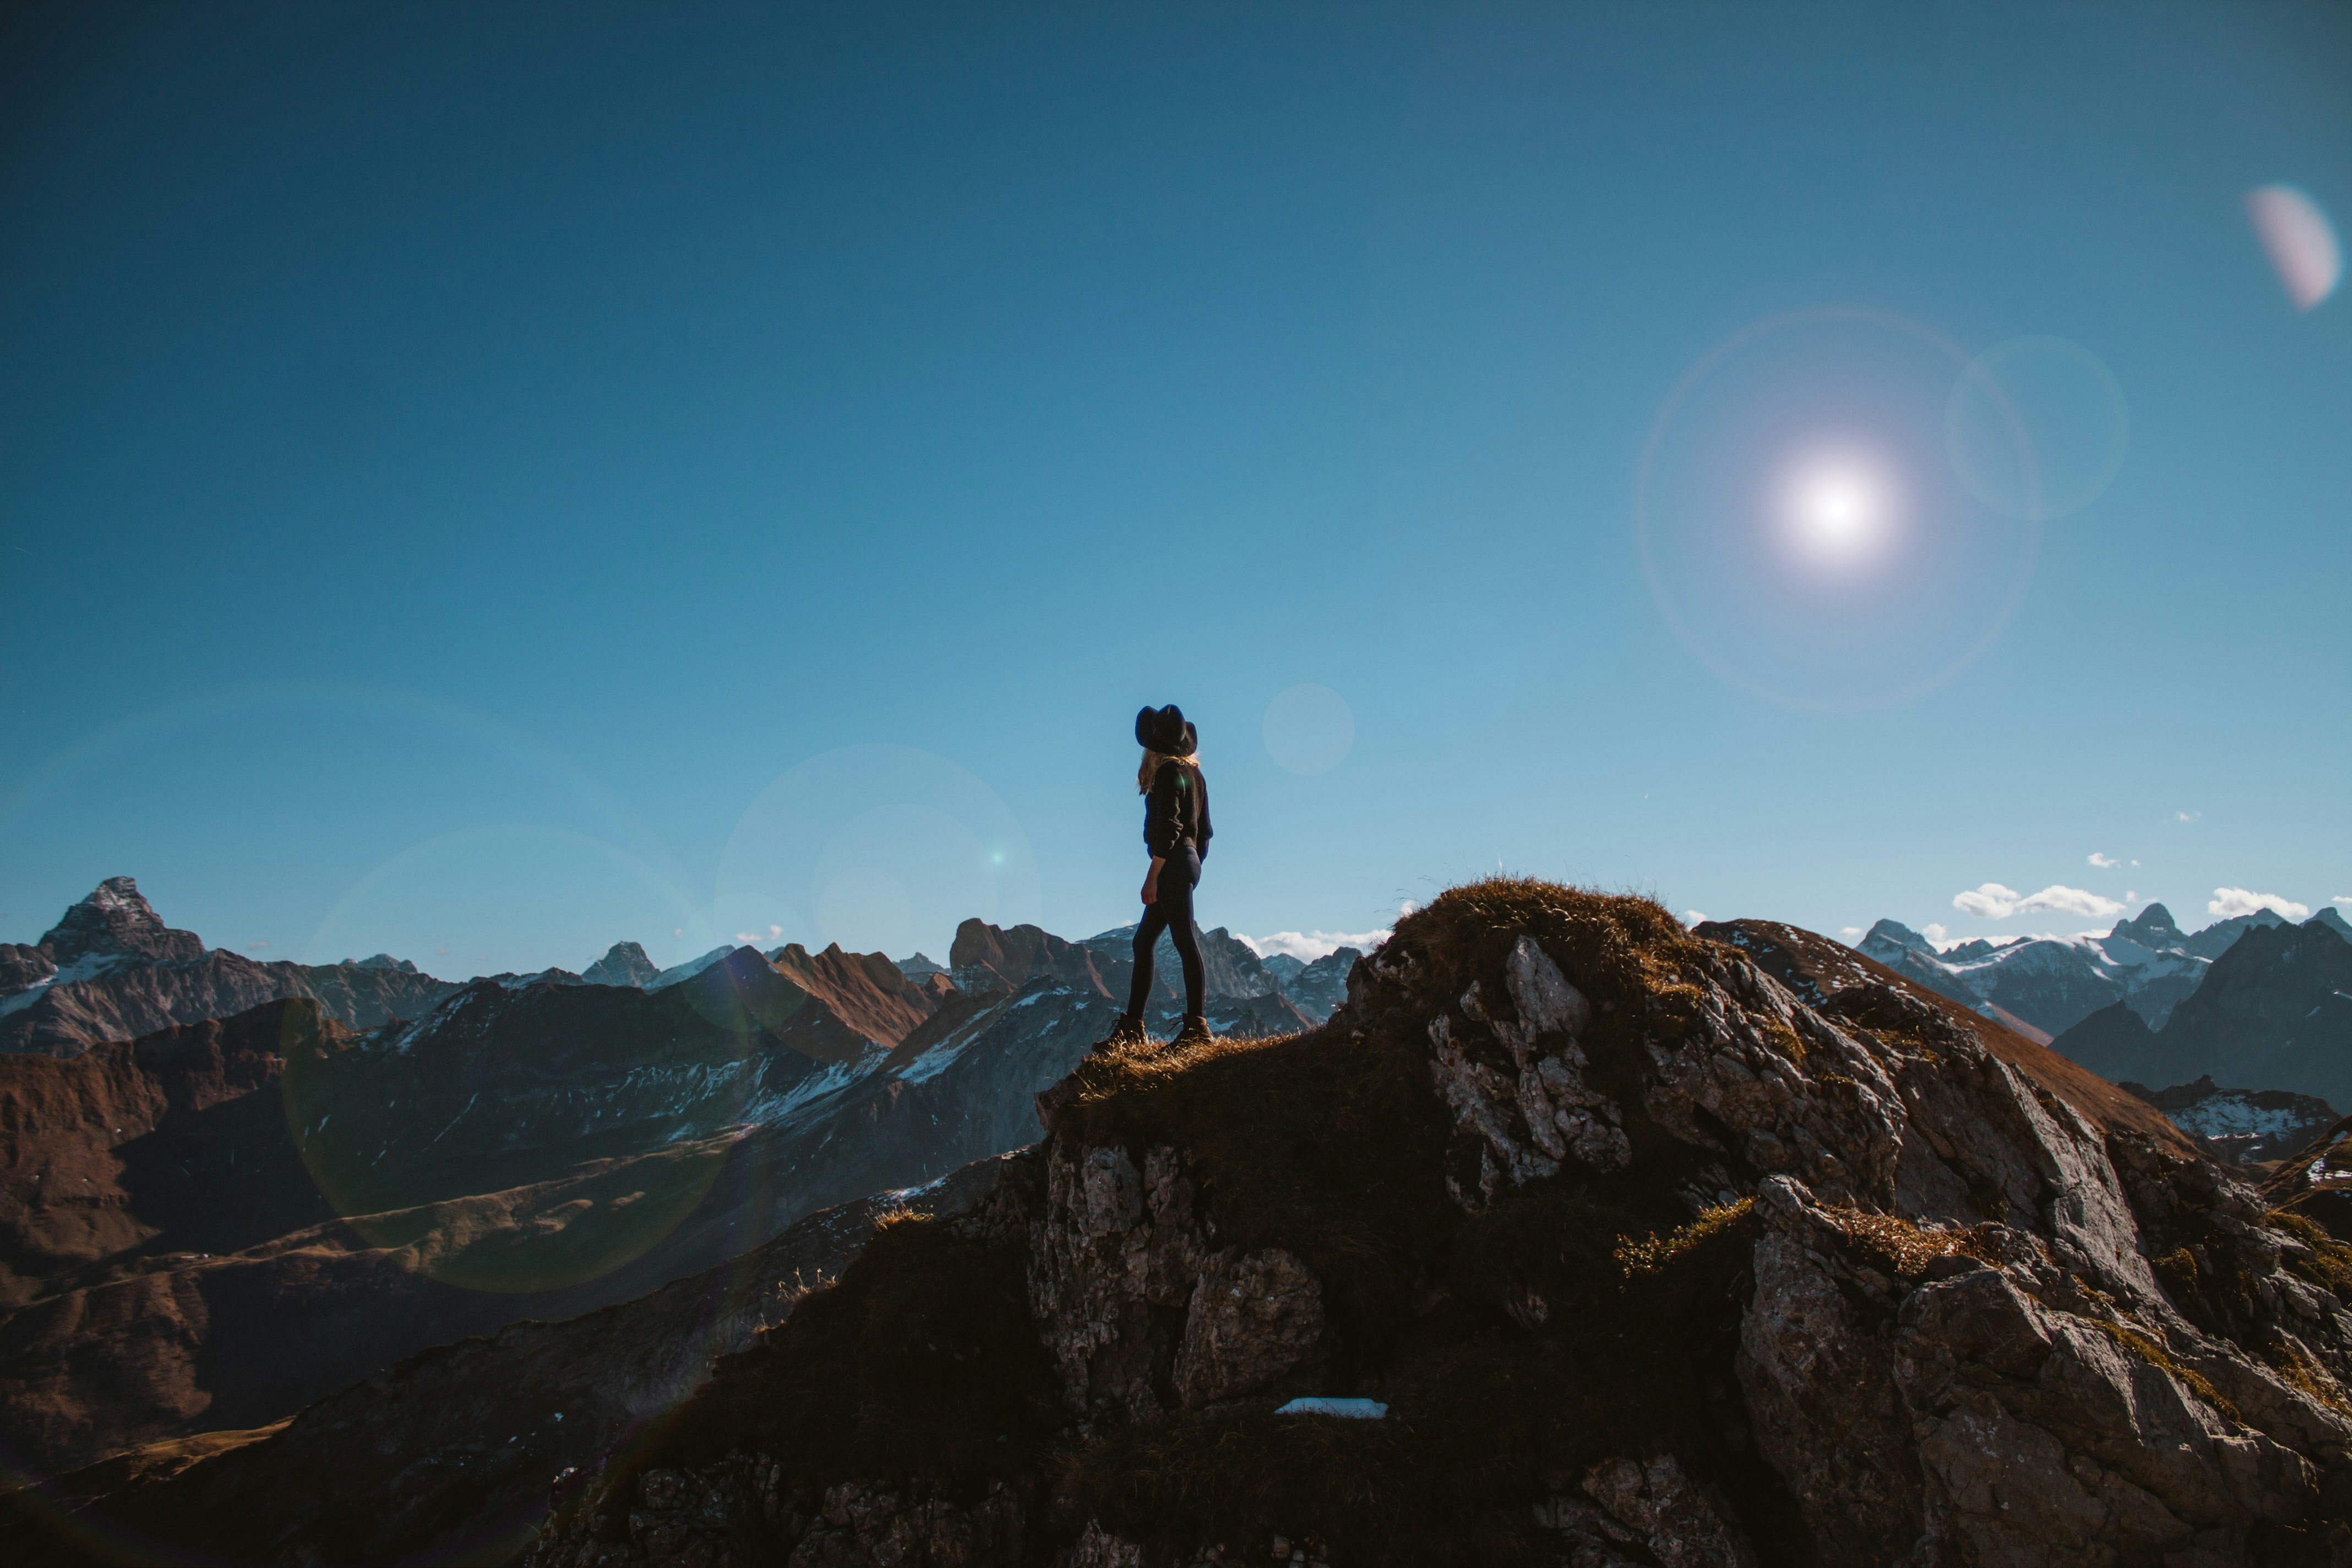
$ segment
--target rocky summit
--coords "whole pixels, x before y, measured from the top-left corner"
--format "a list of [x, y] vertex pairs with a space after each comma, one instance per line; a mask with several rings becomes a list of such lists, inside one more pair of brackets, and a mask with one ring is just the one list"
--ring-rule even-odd
[[[385, 1561], [467, 1552], [548, 1568], [820, 1564], [1567, 1563], [1580, 1568], [2163, 1564], [2279, 1568], [2352, 1560], [2352, 1257], [2325, 1205], [2251, 1186], [2142, 1102], [2034, 1043], [1811, 933], [1749, 921], [1698, 937], [1650, 901], [1501, 879], [1445, 892], [1350, 970], [1345, 1003], [1318, 1028], [1091, 1056], [1038, 1099], [1042, 1143], [965, 1173], [905, 1211], [866, 1210], [815, 1288], [758, 1296], [780, 1320], [731, 1331], [706, 1377], [673, 1406], [572, 1445], [521, 1523], [504, 1448], [545, 1440], [555, 1413], [451, 1401], [450, 1427], [426, 1435], [414, 1413], [451, 1374], [433, 1357], [215, 1453], [126, 1456], [59, 1485], [85, 1540], [163, 1539], [183, 1553], [246, 1562]], [[642, 1365], [670, 1316], [632, 1309], [600, 1337], [539, 1331], [472, 1354], [478, 1377], [552, 1378], [564, 1357]], [[1076, 965], [1069, 953], [998, 941], [973, 963]], [[79, 1562], [80, 1548], [19, 1530], [20, 1562]], [[2323, 1157], [2281, 1173], [2313, 1191], [2334, 1178]], [[508, 1479], [485, 1490], [450, 1483], [469, 1463]]]
[[225, 950], [208, 950], [197, 933], [168, 927], [128, 876], [110, 878], [67, 910], [38, 944], [0, 944], [0, 1054], [34, 1053], [71, 1057], [100, 1043], [127, 1041], [175, 1026], [221, 1019], [272, 1001], [293, 997], [310, 999], [340, 1023], [362, 1028], [418, 1016], [457, 987], [385, 954], [332, 964], [261, 963]]

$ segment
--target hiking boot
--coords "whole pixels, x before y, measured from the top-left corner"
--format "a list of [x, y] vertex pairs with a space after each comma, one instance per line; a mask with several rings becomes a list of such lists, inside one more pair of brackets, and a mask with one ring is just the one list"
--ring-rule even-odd
[[1184, 1016], [1180, 1030], [1171, 1045], [1178, 1047], [1206, 1043], [1214, 1037], [1204, 1016], [1196, 1014]]
[[1151, 1043], [1140, 1019], [1130, 1016], [1121, 1017], [1108, 1035], [1090, 1047], [1089, 1056], [1125, 1047], [1147, 1046]]

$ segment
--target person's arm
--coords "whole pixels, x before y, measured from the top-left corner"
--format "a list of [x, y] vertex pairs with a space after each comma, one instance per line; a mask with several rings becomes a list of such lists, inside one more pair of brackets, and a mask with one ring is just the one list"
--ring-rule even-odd
[[1157, 883], [1161, 866], [1171, 854], [1181, 832], [1175, 782], [1181, 771], [1171, 763], [1163, 763], [1156, 773], [1148, 798], [1145, 838], [1152, 861], [1143, 887], [1143, 902], [1148, 905], [1156, 901]]

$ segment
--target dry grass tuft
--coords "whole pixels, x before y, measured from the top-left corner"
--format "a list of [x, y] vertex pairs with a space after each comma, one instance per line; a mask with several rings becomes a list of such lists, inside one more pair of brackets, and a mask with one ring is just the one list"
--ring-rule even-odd
[[2294, 1237], [2309, 1249], [2306, 1255], [2290, 1255], [2285, 1260], [2287, 1268], [2307, 1281], [2331, 1292], [2342, 1302], [2352, 1306], [2352, 1247], [2347, 1247], [2313, 1219], [2289, 1210], [2273, 1210], [2265, 1217], [2268, 1224]]
[[2163, 1371], [2190, 1389], [2201, 1400], [2234, 1422], [2244, 1425], [2241, 1411], [2201, 1375], [2176, 1361], [2163, 1346], [2146, 1335], [2117, 1322], [2095, 1318], [2087, 1320], [2127, 1353]]
[[1640, 1243], [1621, 1236], [1612, 1256], [1626, 1276], [1658, 1273], [1669, 1261], [1752, 1213], [1756, 1199], [1747, 1196], [1729, 1205], [1717, 1205], [1705, 1210], [1696, 1219], [1663, 1237], [1654, 1234]]
[[1837, 1206], [1825, 1211], [1844, 1236], [1861, 1250], [1884, 1262], [1895, 1276], [1913, 1277], [1922, 1274], [1936, 1258], [1958, 1253], [1997, 1267], [2002, 1260], [1980, 1228], [1958, 1231], [1927, 1231], [1898, 1216]]

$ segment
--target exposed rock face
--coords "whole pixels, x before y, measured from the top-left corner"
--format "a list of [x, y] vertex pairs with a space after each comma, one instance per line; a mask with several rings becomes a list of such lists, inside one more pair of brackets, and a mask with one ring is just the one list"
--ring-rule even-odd
[[[1366, 1562], [1486, 1561], [1508, 1552], [1589, 1567], [1738, 1568], [1773, 1560], [1857, 1568], [2015, 1564], [2270, 1568], [2352, 1559], [2352, 1254], [2210, 1161], [2151, 1109], [2053, 1056], [1804, 932], [1745, 927], [1741, 946], [1694, 942], [1655, 907], [1531, 884], [1484, 884], [1438, 900], [1351, 973], [1349, 1000], [1321, 1032], [1292, 1040], [1090, 1058], [1052, 1100], [1052, 1131], [945, 1235], [983, 1237], [1004, 1268], [983, 1300], [926, 1297], [919, 1275], [846, 1274], [835, 1317], [809, 1308], [716, 1373], [654, 1450], [583, 1489], [534, 1547], [533, 1563], [900, 1563], [1063, 1564], [1350, 1560], [1318, 1542], [1343, 1535]], [[808, 1322], [836, 1321], [841, 1338], [804, 1342], [810, 1366], [921, 1344], [1017, 1295], [1011, 1333], [1040, 1370], [1019, 1407], [858, 1405], [860, 1422], [917, 1436], [961, 1422], [981, 1436], [948, 1470], [784, 1452], [813, 1411], [766, 1409], [750, 1380]], [[1040, 974], [917, 1050], [970, 1052], [1013, 1014], [1108, 1003]], [[1376, 1426], [1272, 1414], [1283, 1397], [1307, 1392], [1378, 1396], [1393, 1413]], [[1321, 1117], [1384, 1135], [1378, 1149], [1318, 1146]], [[689, 1452], [698, 1422], [737, 1435]], [[1458, 1535], [1398, 1539], [1442, 1516]]]
[[641, 945], [634, 942], [614, 942], [604, 956], [582, 973], [582, 979], [588, 984], [643, 988], [659, 973], [658, 966], [654, 964]]
[[2212, 963], [2197, 990], [2173, 1011], [2160, 1030], [2139, 1032], [2105, 1014], [2091, 1016], [2059, 1038], [2055, 1047], [2102, 1073], [2150, 1084], [2183, 1083], [2203, 1077], [2316, 1097], [2336, 1104], [2352, 1104], [2352, 946], [2329, 921], [2316, 917], [2299, 925], [2276, 923], [2251, 928]]
[[157, 963], [190, 963], [202, 957], [206, 949], [196, 933], [168, 928], [128, 876], [109, 879], [68, 910], [40, 943], [59, 968], [72, 968], [94, 959], [135, 957]]
[[128, 876], [110, 879], [71, 908], [38, 945], [0, 944], [0, 1055], [23, 1051], [69, 1057], [104, 1041], [129, 1041], [173, 1026], [226, 1017], [287, 996], [313, 999], [339, 1023], [369, 1028], [396, 1018], [416, 1016], [457, 987], [386, 956], [335, 964], [258, 963], [228, 951], [208, 951], [194, 932], [167, 928]]
[[1114, 985], [1106, 970], [1107, 962], [1087, 949], [1033, 926], [1022, 925], [1002, 930], [972, 918], [960, 924], [950, 952], [950, 972], [959, 989], [976, 994], [992, 991], [1018, 992], [1034, 978], [1050, 977], [1074, 988], [1125, 999], [1125, 984]]
[[1627, 1562], [1605, 1543], [1637, 1544], [1665, 1568], [1755, 1568], [1756, 1555], [1739, 1532], [1726, 1522], [1716, 1500], [1688, 1477], [1673, 1454], [1661, 1454], [1643, 1462], [1619, 1456], [1592, 1467], [1580, 1487], [1594, 1506], [1578, 1510], [1570, 1500], [1555, 1498], [1547, 1510], [1555, 1527], [1585, 1550], [1571, 1552], [1571, 1561]]
[[1228, 1247], [1211, 1251], [1213, 1238], [1194, 1213], [1195, 1192], [1174, 1149], [1151, 1150], [1140, 1172], [1122, 1149], [1055, 1146], [1048, 1153], [1045, 1212], [1033, 1225], [1029, 1285], [1032, 1311], [1062, 1373], [1062, 1393], [1074, 1414], [1143, 1419], [1171, 1409], [1202, 1405], [1272, 1387], [1311, 1360], [1320, 1345], [1324, 1321], [1319, 1285], [1299, 1259], [1279, 1249], [1244, 1254]]

